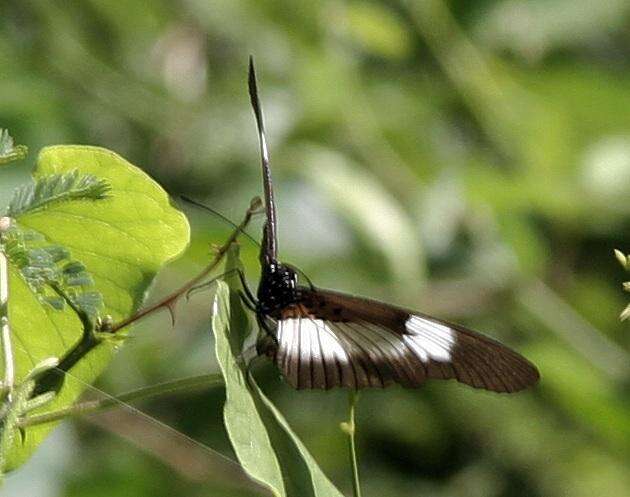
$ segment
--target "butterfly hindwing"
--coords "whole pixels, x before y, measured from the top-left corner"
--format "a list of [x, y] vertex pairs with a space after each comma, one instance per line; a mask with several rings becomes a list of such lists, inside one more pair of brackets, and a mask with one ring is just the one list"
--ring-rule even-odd
[[407, 387], [418, 387], [428, 379], [455, 379], [470, 386], [498, 392], [514, 392], [534, 384], [538, 379], [538, 372], [532, 364], [517, 353], [493, 340], [460, 326], [379, 302], [330, 291], [301, 288], [298, 302], [288, 305], [275, 315], [276, 347], [271, 355], [291, 386], [299, 389], [308, 388], [327, 389], [335, 387], [361, 388], [368, 387], [384, 387], [395, 382]]

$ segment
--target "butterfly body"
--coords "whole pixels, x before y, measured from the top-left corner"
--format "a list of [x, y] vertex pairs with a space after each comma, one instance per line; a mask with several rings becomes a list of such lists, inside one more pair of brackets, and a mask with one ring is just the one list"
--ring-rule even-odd
[[353, 296], [335, 291], [300, 285], [296, 269], [277, 260], [276, 215], [261, 107], [259, 102], [253, 63], [250, 58], [249, 90], [258, 128], [262, 160], [267, 220], [264, 226], [260, 255], [261, 275], [256, 301], [252, 303], [261, 331], [257, 344], [257, 352], [272, 359], [290, 385], [298, 389], [313, 389], [383, 387], [396, 383], [406, 387], [419, 387], [429, 379], [454, 379], [471, 387], [510, 394], [535, 384], [540, 377], [536, 367], [523, 357], [498, 342], [466, 328], [414, 311], [367, 298]]
[[276, 261], [273, 261], [263, 265], [260, 282], [257, 293], [257, 312], [267, 315], [276, 315], [281, 309], [298, 301], [299, 299], [298, 278], [296, 272], [291, 268]]

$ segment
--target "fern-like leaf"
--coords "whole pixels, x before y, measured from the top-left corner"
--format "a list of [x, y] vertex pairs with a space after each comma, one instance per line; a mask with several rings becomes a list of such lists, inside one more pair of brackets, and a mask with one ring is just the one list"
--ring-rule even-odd
[[34, 182], [16, 189], [9, 205], [7, 215], [11, 217], [15, 217], [25, 213], [44, 208], [52, 203], [73, 200], [97, 200], [105, 198], [110, 189], [108, 182], [91, 174], [82, 174], [77, 169], [68, 173], [47, 175], [38, 179]]
[[49, 244], [41, 234], [32, 230], [23, 230], [16, 222], [9, 229], [2, 233], [2, 248], [13, 266], [18, 268], [25, 281], [42, 302], [47, 304], [58, 310], [62, 310], [65, 305], [65, 299], [92, 318], [96, 318], [102, 305], [102, 297], [100, 293], [95, 291], [93, 279], [85, 267], [81, 262], [72, 259], [70, 251], [62, 246]]
[[0, 128], [0, 165], [25, 158], [28, 152], [27, 146], [22, 145], [15, 145], [13, 138], [9, 135], [8, 130]]

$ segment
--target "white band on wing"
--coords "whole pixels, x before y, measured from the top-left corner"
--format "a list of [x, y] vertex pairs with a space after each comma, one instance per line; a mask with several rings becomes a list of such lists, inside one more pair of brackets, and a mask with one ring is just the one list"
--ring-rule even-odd
[[448, 326], [415, 315], [411, 315], [405, 323], [405, 327], [409, 334], [404, 336], [404, 340], [423, 362], [427, 362], [432, 359], [437, 361], [446, 362], [451, 360], [451, 353], [456, 343], [456, 336], [453, 329]]
[[309, 351], [313, 354], [319, 353], [319, 347], [326, 354], [334, 355], [340, 361], [348, 361], [348, 357], [346, 352], [333, 331], [324, 320], [306, 318], [290, 318], [279, 321], [278, 332], [278, 338], [280, 349], [290, 349], [299, 333], [305, 351]]

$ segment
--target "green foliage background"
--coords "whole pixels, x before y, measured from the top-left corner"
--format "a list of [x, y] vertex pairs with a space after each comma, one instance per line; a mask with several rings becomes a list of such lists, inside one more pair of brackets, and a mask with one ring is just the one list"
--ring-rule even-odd
[[[390, 390], [362, 394], [358, 408], [358, 441], [365, 495], [460, 496], [630, 496], [630, 365], [628, 328], [616, 319], [625, 302], [620, 283], [624, 276], [611, 252], [616, 246], [627, 253], [630, 230], [630, 52], [630, 10], [625, 2], [568, 0], [492, 2], [262, 1], [87, 1], [79, 2], [40, 1], [0, 3], [0, 124], [33, 152], [23, 166], [0, 170], [0, 199], [28, 177], [37, 149], [55, 143], [84, 143], [108, 147], [143, 168], [175, 196], [183, 194], [202, 200], [237, 221], [261, 186], [255, 129], [246, 91], [246, 56], [256, 55], [278, 196], [281, 255], [304, 270], [317, 284], [395, 302], [467, 324], [511, 344], [540, 366], [543, 379], [537, 390], [511, 397], [482, 393], [449, 383], [431, 384], [419, 391]], [[221, 420], [222, 388], [139, 406], [164, 425], [128, 409], [64, 424], [2, 490], [11, 495], [94, 497], [104, 495], [256, 495], [232, 465], [203, 447], [210, 446], [232, 457]], [[111, 394], [193, 373], [217, 370], [208, 333], [211, 293], [181, 304], [173, 331], [165, 314], [139, 325], [98, 386]], [[296, 393], [284, 386], [271, 366], [255, 370], [263, 390], [279, 407], [331, 479], [347, 493], [350, 487], [345, 438], [337, 426], [347, 415], [346, 393]], [[193, 224], [193, 243], [185, 257], [164, 271], [154, 294], [164, 294], [206, 263], [209, 243], [222, 243], [230, 228], [205, 213], [187, 207]], [[243, 241], [243, 259], [252, 284], [257, 280], [256, 248]]]

